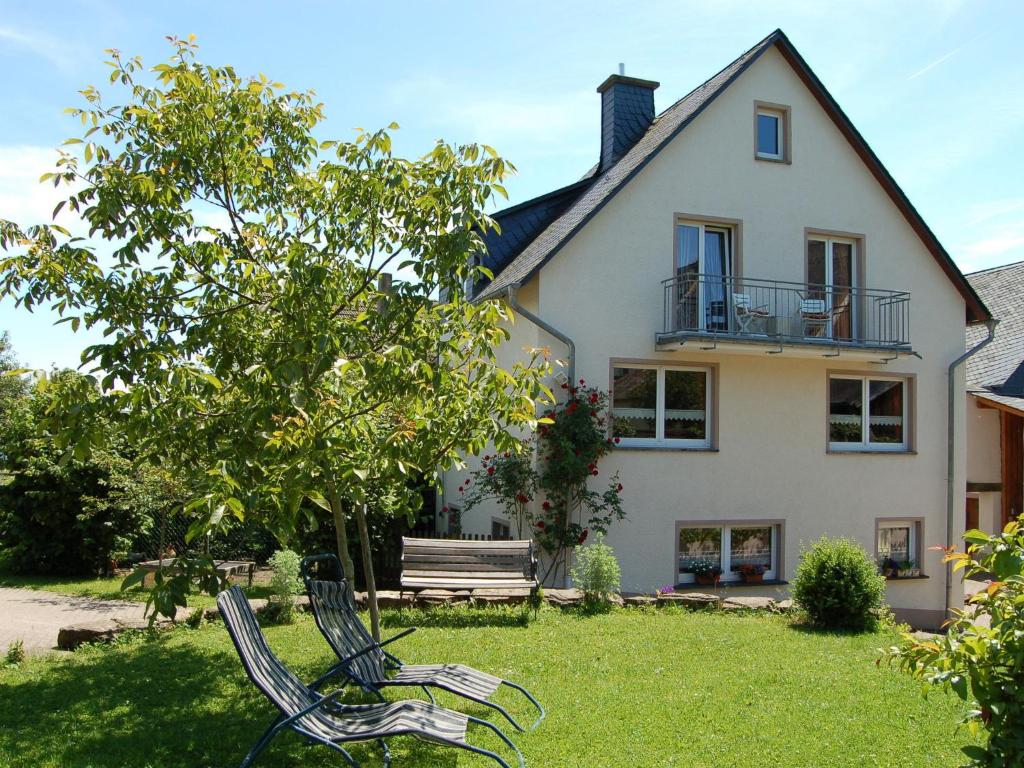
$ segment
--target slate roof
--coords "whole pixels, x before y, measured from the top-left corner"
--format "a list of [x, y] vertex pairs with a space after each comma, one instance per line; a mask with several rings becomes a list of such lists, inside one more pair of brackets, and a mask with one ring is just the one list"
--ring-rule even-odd
[[[999, 320], [994, 339], [991, 343], [967, 360], [967, 391], [982, 394], [991, 399], [1018, 409], [1024, 409], [1024, 381], [1024, 261], [966, 275], [967, 279]], [[967, 329], [967, 348], [971, 347], [984, 339], [986, 332], [984, 326], [974, 326]]]
[[[722, 92], [769, 48], [776, 46], [847, 138], [914, 229], [966, 301], [968, 322], [979, 322], [992, 316], [945, 250], [864, 140], [781, 30], [776, 30], [723, 69], [657, 116], [646, 132], [628, 152], [607, 170], [592, 178], [581, 194], [561, 213], [550, 220], [529, 243], [519, 249], [509, 249], [504, 263], [496, 265], [494, 280], [479, 292], [478, 299], [494, 298], [510, 287], [526, 282], [552, 257], [677, 135]], [[516, 255], [508, 259], [508, 252]]]

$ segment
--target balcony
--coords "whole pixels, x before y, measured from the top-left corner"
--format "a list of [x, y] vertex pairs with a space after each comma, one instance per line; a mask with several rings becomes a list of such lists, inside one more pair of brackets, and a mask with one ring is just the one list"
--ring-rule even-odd
[[913, 354], [909, 340], [910, 296], [909, 292], [833, 285], [819, 285], [709, 274], [685, 273], [662, 282], [664, 298], [664, 330], [655, 336], [658, 349], [671, 349], [696, 341], [702, 349], [715, 349], [720, 343], [779, 354], [840, 356], [844, 354], [892, 359], [902, 354]]

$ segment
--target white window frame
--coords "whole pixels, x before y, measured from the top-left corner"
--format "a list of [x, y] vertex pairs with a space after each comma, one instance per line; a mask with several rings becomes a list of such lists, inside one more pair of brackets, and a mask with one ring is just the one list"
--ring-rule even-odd
[[777, 154], [762, 152], [758, 148], [756, 155], [759, 159], [780, 160], [784, 160], [786, 156], [785, 135], [786, 135], [785, 126], [786, 113], [781, 110], [763, 107], [758, 107], [756, 114], [758, 119], [755, 122], [755, 147], [760, 147], [760, 116], [773, 117], [776, 121], [776, 139], [778, 151]]
[[[725, 269], [721, 279], [728, 285], [723, 288], [727, 310], [731, 303], [731, 290], [733, 271], [733, 256], [735, 236], [735, 229], [732, 225], [688, 219], [678, 219], [676, 223], [676, 237], [678, 242], [678, 230], [684, 226], [696, 228], [698, 232], [698, 293], [697, 297], [698, 329], [702, 331], [707, 330], [706, 282], [703, 276], [707, 276], [706, 263], [706, 235], [708, 231], [724, 234], [725, 252]], [[677, 276], [680, 268], [681, 247], [677, 246], [675, 271]], [[726, 316], [726, 325], [728, 328], [728, 310]]]
[[779, 556], [780, 526], [776, 523], [738, 522], [719, 524], [711, 522], [699, 523], [682, 523], [677, 526], [676, 556], [675, 571], [677, 584], [695, 584], [696, 580], [693, 574], [683, 573], [679, 569], [679, 558], [678, 543], [679, 531], [689, 528], [717, 528], [722, 530], [720, 566], [722, 570], [719, 582], [742, 582], [741, 572], [731, 570], [731, 536], [733, 528], [759, 528], [768, 527], [771, 531], [771, 568], [765, 572], [763, 578], [767, 581], [779, 580]]
[[879, 547], [878, 537], [883, 529], [891, 528], [902, 529], [906, 528], [909, 529], [908, 545], [908, 553], [909, 559], [915, 563], [915, 567], [920, 569], [922, 565], [919, 559], [918, 543], [920, 522], [915, 520], [893, 520], [887, 519], [878, 521], [876, 526], [875, 545], [876, 559], [880, 560], [883, 557]]
[[[697, 366], [663, 366], [648, 364], [612, 361], [614, 389], [614, 368], [653, 370], [657, 371], [656, 388], [656, 434], [655, 438], [637, 437], [620, 437], [619, 446], [624, 447], [673, 447], [710, 448], [712, 432], [713, 370], [707, 367]], [[704, 413], [705, 439], [668, 439], [664, 438], [665, 428], [665, 371], [697, 372], [705, 374], [705, 401]], [[611, 400], [612, 419], [610, 419], [610, 430], [614, 435], [614, 423], [615, 409], [613, 388]]]
[[[910, 422], [909, 417], [911, 392], [910, 379], [902, 376], [888, 376], [835, 373], [828, 376], [827, 407], [826, 425], [829, 450], [835, 452], [909, 452]], [[888, 443], [874, 442], [870, 440], [870, 406], [869, 389], [871, 381], [892, 381], [901, 383], [903, 387], [902, 410], [902, 431], [903, 439], [901, 443]], [[860, 381], [862, 389], [861, 438], [861, 442], [835, 442], [831, 440], [831, 382], [835, 379]]]

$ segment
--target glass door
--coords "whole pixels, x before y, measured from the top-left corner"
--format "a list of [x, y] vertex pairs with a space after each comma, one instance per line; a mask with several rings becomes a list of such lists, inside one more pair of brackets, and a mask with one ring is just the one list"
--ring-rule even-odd
[[822, 300], [830, 320], [824, 331], [830, 339], [848, 340], [853, 338], [856, 325], [855, 306], [853, 293], [856, 261], [855, 244], [854, 240], [812, 238], [807, 243], [807, 266], [808, 298]]
[[729, 279], [731, 268], [731, 229], [698, 223], [683, 222], [677, 226], [677, 320], [679, 329], [722, 332], [729, 329], [730, 304]]

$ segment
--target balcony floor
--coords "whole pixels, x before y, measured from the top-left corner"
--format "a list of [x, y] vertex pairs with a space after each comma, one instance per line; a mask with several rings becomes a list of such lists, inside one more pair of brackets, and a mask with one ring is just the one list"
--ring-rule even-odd
[[815, 357], [856, 359], [879, 363], [885, 363], [903, 357], [921, 357], [908, 345], [888, 344], [851, 340], [835, 340], [826, 338], [779, 336], [763, 334], [743, 334], [728, 332], [687, 331], [655, 333], [655, 347], [657, 351], [670, 351], [682, 349], [690, 351], [713, 351], [736, 354], [766, 354], [802, 358]]

